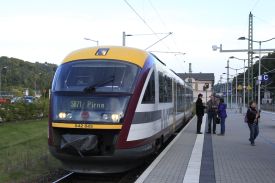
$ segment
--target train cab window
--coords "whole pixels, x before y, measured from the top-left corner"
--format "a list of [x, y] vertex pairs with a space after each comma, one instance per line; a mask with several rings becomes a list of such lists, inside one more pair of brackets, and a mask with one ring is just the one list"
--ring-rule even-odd
[[71, 62], [64, 64], [59, 67], [56, 75], [54, 79], [53, 91], [76, 91], [80, 92], [85, 91], [86, 88], [92, 88], [92, 91], [97, 92], [123, 92], [132, 93], [136, 80], [138, 74], [141, 69], [136, 65], [120, 61], [110, 60], [85, 60], [83, 61], [79, 61]]
[[160, 72], [159, 73], [159, 102], [162, 103], [168, 103], [172, 102], [172, 79]]
[[144, 104], [155, 103], [155, 82], [154, 71], [153, 71], [150, 77], [148, 84], [146, 88], [142, 102]]

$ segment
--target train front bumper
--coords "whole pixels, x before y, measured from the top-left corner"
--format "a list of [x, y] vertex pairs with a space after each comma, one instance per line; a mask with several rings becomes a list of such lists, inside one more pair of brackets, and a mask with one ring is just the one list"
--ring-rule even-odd
[[115, 149], [113, 153], [114, 154], [106, 155], [81, 156], [74, 154], [63, 153], [61, 150], [53, 146], [49, 146], [49, 149], [53, 156], [60, 160], [64, 166], [65, 169], [70, 171], [82, 173], [112, 173], [123, 172], [133, 168], [143, 163], [153, 152], [154, 148], [152, 144], [147, 144], [142, 146], [134, 148], [128, 149]]

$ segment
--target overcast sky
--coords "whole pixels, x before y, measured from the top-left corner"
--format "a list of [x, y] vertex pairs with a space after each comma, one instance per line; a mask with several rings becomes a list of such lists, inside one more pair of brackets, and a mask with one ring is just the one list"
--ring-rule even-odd
[[[225, 68], [227, 59], [232, 55], [242, 58], [247, 58], [247, 53], [221, 53], [212, 51], [212, 44], [223, 44], [223, 49], [247, 49], [247, 41], [240, 41], [236, 38], [248, 35], [248, 15], [251, 10], [254, 16], [254, 40], [264, 40], [275, 37], [275, 15], [274, 10], [275, 0], [159, 0], [128, 0], [127, 2], [134, 8], [138, 15], [128, 6], [125, 0], [65, 0], [0, 0], [0, 56], [14, 57], [32, 62], [46, 62], [60, 64], [64, 57], [71, 51], [85, 47], [96, 46], [95, 42], [84, 40], [84, 37], [99, 41], [99, 45], [122, 45], [122, 32], [124, 31], [128, 34], [145, 34], [173, 32], [173, 34], [148, 50], [155, 51], [183, 52], [187, 55], [155, 53], [171, 68], [177, 72], [188, 72], [188, 63], [192, 63], [192, 72], [215, 73], [215, 81], [219, 80], [221, 73], [226, 72]], [[126, 38], [126, 46], [144, 49], [166, 35], [160, 35], [134, 36]], [[229, 66], [237, 68], [243, 67], [243, 61], [231, 60]], [[264, 44], [262, 48], [275, 48], [275, 40]], [[258, 48], [258, 44], [254, 44], [254, 48]], [[230, 71], [232, 75], [236, 71]]]

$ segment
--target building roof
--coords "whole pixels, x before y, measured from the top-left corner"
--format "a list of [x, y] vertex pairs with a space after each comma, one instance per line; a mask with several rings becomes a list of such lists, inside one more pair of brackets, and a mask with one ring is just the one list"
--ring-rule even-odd
[[178, 73], [176, 74], [184, 80], [189, 77], [199, 81], [213, 81], [213, 83], [215, 79], [214, 74], [215, 73]]

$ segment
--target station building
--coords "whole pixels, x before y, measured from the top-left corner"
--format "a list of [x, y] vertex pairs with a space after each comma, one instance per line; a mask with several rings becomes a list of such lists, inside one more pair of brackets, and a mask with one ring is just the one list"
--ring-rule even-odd
[[194, 100], [195, 102], [199, 93], [203, 94], [203, 101], [205, 104], [208, 99], [209, 101], [209, 96], [212, 94], [213, 90], [214, 83], [215, 79], [214, 73], [177, 73], [179, 77], [181, 77], [183, 80], [192, 84]]

